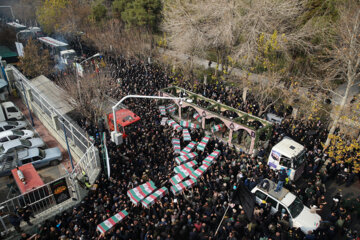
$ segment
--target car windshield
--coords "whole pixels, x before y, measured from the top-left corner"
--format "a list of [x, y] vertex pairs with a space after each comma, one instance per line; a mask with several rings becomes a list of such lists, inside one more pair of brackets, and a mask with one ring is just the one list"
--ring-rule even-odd
[[305, 152], [304, 150], [301, 154], [293, 159], [294, 169], [296, 169], [300, 167], [304, 161], [305, 159]]
[[24, 132], [19, 130], [14, 130], [12, 131], [14, 135], [21, 136], [25, 135], [24, 134]]
[[288, 208], [292, 216], [292, 218], [296, 218], [301, 212], [304, 208], [304, 205], [300, 199], [297, 196], [293, 202], [292, 202]]
[[45, 158], [45, 151], [40, 149], [39, 154], [39, 155], [42, 159]]
[[26, 147], [31, 147], [32, 145], [30, 141], [26, 140], [20, 140], [22, 145]]
[[12, 121], [8, 121], [7, 124], [13, 126], [17, 126], [18, 124], [18, 122]]

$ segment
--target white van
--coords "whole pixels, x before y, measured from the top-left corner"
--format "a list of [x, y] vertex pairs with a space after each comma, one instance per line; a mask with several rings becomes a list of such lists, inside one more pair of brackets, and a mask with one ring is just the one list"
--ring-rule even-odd
[[271, 168], [276, 170], [280, 170], [284, 168], [286, 169], [290, 180], [296, 181], [300, 177], [304, 171], [305, 163], [305, 147], [302, 145], [287, 137], [285, 137], [278, 143], [273, 147], [270, 153], [268, 160], [268, 164]]
[[15, 106], [13, 102], [5, 102], [0, 104], [1, 105], [0, 110], [0, 122], [8, 120], [19, 120], [23, 118], [23, 116], [20, 110]]
[[270, 180], [265, 179], [250, 191], [255, 195], [256, 203], [259, 205], [264, 201], [271, 204], [271, 214], [274, 214], [279, 211], [285, 213], [289, 216], [289, 222], [291, 227], [299, 228], [306, 234], [310, 231], [316, 230], [320, 225], [321, 216], [315, 213], [311, 213], [309, 208], [304, 205], [301, 200], [287, 189], [283, 188], [279, 192], [275, 192], [276, 184]]

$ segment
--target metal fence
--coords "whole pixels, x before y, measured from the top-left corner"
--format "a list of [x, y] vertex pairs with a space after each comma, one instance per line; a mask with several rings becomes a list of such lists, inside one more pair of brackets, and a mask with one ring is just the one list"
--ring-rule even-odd
[[[80, 160], [76, 162], [73, 170], [65, 176], [59, 178], [65, 177], [70, 191], [71, 198], [79, 199], [81, 196], [78, 183], [77, 184], [76, 179], [83, 170], [89, 177], [90, 184], [95, 181], [100, 171], [101, 167], [97, 150], [93, 143], [88, 139], [82, 129], [68, 117], [63, 115], [48, 101], [46, 96], [39, 92], [23, 74], [17, 70], [14, 66], [10, 66], [14, 77], [13, 87], [16, 87], [21, 98], [25, 99], [23, 88], [24, 86], [28, 100], [31, 109], [36, 109], [40, 111], [41, 116], [41, 120], [47, 122], [46, 126], [53, 128], [53, 132], [65, 142], [65, 137], [62, 128], [65, 128], [68, 140], [71, 143], [69, 147], [73, 153], [75, 151], [81, 152]], [[49, 214], [59, 207], [56, 202], [49, 184], [60, 179], [57, 179], [41, 187], [21, 195], [0, 203], [0, 211], [7, 214], [0, 216], [0, 232], [7, 231], [10, 226], [9, 219], [9, 213], [13, 213], [17, 206], [22, 207], [28, 204], [35, 214], [44, 213], [44, 211], [49, 211]], [[67, 200], [71, 202], [73, 200]]]

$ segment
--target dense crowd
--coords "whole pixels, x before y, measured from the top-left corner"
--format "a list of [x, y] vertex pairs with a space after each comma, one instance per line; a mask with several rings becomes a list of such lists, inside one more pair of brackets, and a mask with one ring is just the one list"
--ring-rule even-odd
[[[173, 137], [183, 138], [171, 128], [160, 124], [161, 118], [157, 101], [135, 100], [128, 99], [125, 104], [142, 119], [130, 130], [124, 144], [117, 146], [109, 141], [108, 148], [111, 161], [111, 176], [109, 180], [104, 172], [95, 183], [97, 187], [89, 191], [88, 196], [76, 207], [59, 215], [53, 220], [45, 221], [38, 229], [37, 239], [93, 239], [148, 240], [152, 239], [165, 240], [177, 239], [181, 240], [224, 239], [230, 240], [251, 239], [333, 239], [340, 236], [346, 239], [357, 239], [357, 234], [350, 229], [355, 213], [360, 214], [360, 197], [346, 203], [339, 192], [334, 196], [326, 196], [326, 184], [335, 176], [346, 168], [351, 169], [345, 164], [339, 164], [323, 153], [321, 143], [325, 140], [327, 132], [323, 123], [292, 119], [286, 109], [277, 112], [273, 107], [270, 111], [285, 118], [281, 124], [275, 124], [268, 149], [261, 148], [256, 156], [237, 151], [232, 147], [215, 138], [211, 139], [204, 152], [200, 152], [196, 160], [201, 161], [215, 149], [221, 150], [221, 154], [214, 165], [208, 170], [194, 187], [178, 195], [168, 194], [149, 209], [133, 205], [126, 194], [127, 190], [137, 186], [151, 179], [158, 188], [164, 186], [169, 189], [171, 185], [168, 180], [174, 175], [173, 169], [176, 165], [174, 159], [175, 155], [170, 142]], [[298, 228], [291, 228], [289, 216], [283, 212], [270, 215], [271, 206], [266, 203], [255, 207], [252, 219], [248, 219], [241, 205], [231, 204], [234, 187], [242, 183], [250, 190], [265, 178], [278, 182], [279, 174], [267, 166], [268, 150], [285, 136], [289, 136], [306, 147], [306, 166], [301, 183], [287, 182], [283, 186], [300, 197], [306, 206], [311, 206], [311, 211], [318, 213], [322, 219], [320, 226], [316, 231], [304, 233]], [[115, 73], [113, 86], [109, 91], [110, 96], [117, 99], [129, 94], [155, 95], [159, 89], [170, 85], [173, 80], [159, 68], [142, 63], [110, 58], [106, 60]], [[260, 107], [250, 94], [246, 103], [242, 101], [240, 89], [226, 89], [222, 83], [216, 84], [200, 84], [196, 90], [200, 94], [247, 112], [258, 115]], [[102, 236], [96, 229], [98, 224], [125, 208], [130, 215]], [[198, 143], [205, 134], [202, 129], [191, 130], [191, 138]], [[97, 127], [87, 126], [88, 131], [96, 137]], [[228, 206], [229, 210], [218, 230], [217, 229]], [[181, 147], [185, 147], [186, 143], [181, 140]]]

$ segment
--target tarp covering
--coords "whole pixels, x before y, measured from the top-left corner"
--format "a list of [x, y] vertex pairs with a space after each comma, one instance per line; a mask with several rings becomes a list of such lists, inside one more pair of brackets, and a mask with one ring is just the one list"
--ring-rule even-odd
[[135, 204], [137, 204], [148, 195], [152, 193], [156, 188], [156, 187], [153, 181], [149, 181], [139, 186], [127, 191], [127, 194], [132, 202]]
[[128, 217], [128, 212], [126, 210], [122, 210], [122, 211], [116, 214], [110, 218], [101, 223], [97, 226], [97, 230], [98, 230], [102, 233], [104, 233], [110, 229], [119, 222], [123, 220], [127, 215]]
[[168, 193], [168, 189], [165, 187], [163, 187], [157, 190], [153, 193], [151, 194], [147, 197], [141, 202], [144, 207], [148, 208], [152, 206], [156, 201], [160, 199]]

